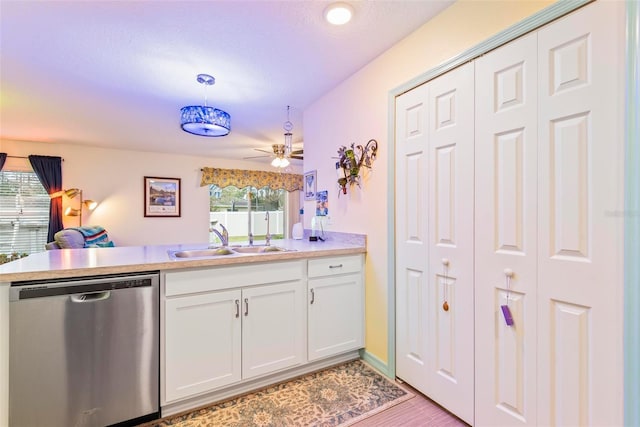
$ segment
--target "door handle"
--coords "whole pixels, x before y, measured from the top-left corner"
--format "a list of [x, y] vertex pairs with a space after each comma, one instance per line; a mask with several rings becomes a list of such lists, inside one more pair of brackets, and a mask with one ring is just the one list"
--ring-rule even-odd
[[244, 316], [248, 316], [248, 309], [249, 305], [248, 302], [248, 298], [245, 298], [244, 301], [245, 305], [245, 309]]
[[103, 291], [105, 292], [90, 293], [75, 295], [71, 295], [70, 298], [71, 302], [76, 303], [87, 303], [101, 301], [110, 298], [111, 292], [109, 291]]
[[315, 295], [314, 290], [313, 288], [310, 289], [311, 295], [311, 299], [310, 304], [314, 304], [315, 299]]
[[240, 314], [240, 302], [237, 298], [235, 301], [236, 308], [236, 312], [235, 317], [238, 318]]

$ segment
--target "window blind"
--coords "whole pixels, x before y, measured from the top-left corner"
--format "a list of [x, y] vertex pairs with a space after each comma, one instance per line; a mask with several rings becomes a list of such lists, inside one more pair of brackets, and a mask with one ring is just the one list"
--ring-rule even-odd
[[0, 255], [10, 256], [14, 254], [29, 254], [43, 251], [46, 243], [49, 215], [50, 198], [34, 172], [0, 171]]

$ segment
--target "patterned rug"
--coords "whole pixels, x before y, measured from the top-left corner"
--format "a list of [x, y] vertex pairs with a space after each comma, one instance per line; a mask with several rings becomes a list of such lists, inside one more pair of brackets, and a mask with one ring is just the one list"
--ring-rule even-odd
[[322, 426], [348, 426], [390, 407], [414, 397], [414, 395], [378, 373], [360, 360], [356, 360], [295, 379], [226, 401], [188, 413], [158, 420], [144, 426], [170, 426], [191, 427], [210, 426], [243, 427]]

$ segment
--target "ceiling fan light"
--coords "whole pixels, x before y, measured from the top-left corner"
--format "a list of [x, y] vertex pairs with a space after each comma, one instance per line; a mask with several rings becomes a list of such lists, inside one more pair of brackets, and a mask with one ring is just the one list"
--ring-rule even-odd
[[286, 158], [282, 158], [280, 163], [280, 167], [283, 168], [288, 167], [290, 163], [288, 159]]
[[271, 165], [274, 167], [281, 167], [281, 159], [278, 157], [277, 157], [272, 160]]

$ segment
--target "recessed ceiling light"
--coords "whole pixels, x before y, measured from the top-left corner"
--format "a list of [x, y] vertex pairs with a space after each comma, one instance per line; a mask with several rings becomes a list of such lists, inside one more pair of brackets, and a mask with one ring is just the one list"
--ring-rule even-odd
[[334, 25], [341, 25], [345, 24], [350, 21], [353, 15], [353, 8], [349, 4], [341, 2], [330, 4], [325, 10], [324, 15], [326, 20], [330, 23]]

